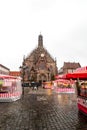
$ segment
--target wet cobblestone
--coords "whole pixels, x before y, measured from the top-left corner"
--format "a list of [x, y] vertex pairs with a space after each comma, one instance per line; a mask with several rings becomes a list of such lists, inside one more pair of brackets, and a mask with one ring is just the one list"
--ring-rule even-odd
[[37, 91], [33, 91], [30, 89], [26, 89], [25, 95], [19, 100], [15, 102], [9, 103], [0, 103], [0, 130], [87, 130], [87, 117], [86, 117], [82, 114], [78, 112], [76, 101], [76, 95], [74, 94], [59, 94], [55, 93], [51, 90], [40, 89]]

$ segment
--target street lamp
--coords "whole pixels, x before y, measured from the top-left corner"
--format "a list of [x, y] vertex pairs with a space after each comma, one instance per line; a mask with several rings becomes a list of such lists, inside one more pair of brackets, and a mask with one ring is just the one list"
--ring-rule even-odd
[[24, 95], [24, 82], [25, 80], [24, 81], [25, 71], [28, 67], [24, 64], [18, 68], [22, 69], [22, 95]]

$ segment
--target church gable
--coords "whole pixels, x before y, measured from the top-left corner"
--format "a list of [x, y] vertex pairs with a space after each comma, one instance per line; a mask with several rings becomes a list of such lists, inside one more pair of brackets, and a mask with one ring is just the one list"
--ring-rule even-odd
[[32, 61], [37, 62], [39, 57], [44, 57], [45, 55], [45, 57], [48, 63], [49, 61], [51, 63], [52, 62], [56, 62], [54, 60], [47, 50], [43, 47], [43, 48], [38, 47], [36, 48], [32, 51], [30, 55], [28, 55], [26, 59], [30, 61]]

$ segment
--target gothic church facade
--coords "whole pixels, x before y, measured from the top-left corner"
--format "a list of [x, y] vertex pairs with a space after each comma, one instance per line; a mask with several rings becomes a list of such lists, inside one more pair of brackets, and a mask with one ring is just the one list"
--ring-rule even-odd
[[22, 74], [23, 76], [23, 71], [24, 71], [24, 80], [27, 81], [35, 81], [40, 82], [53, 80], [55, 75], [57, 75], [58, 72], [56, 71], [58, 70], [57, 67], [56, 60], [52, 58], [52, 57], [48, 51], [46, 51], [48, 50], [44, 48], [43, 43], [43, 36], [40, 34], [38, 37], [38, 46], [26, 57], [24, 57], [22, 65], [23, 67], [24, 65], [27, 66], [25, 70], [24, 70], [22, 70]]

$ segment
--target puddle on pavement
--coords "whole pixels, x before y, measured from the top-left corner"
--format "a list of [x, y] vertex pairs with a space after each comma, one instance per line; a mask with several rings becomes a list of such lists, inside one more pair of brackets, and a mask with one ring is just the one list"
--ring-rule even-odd
[[46, 101], [47, 100], [45, 96], [37, 96], [37, 101]]

